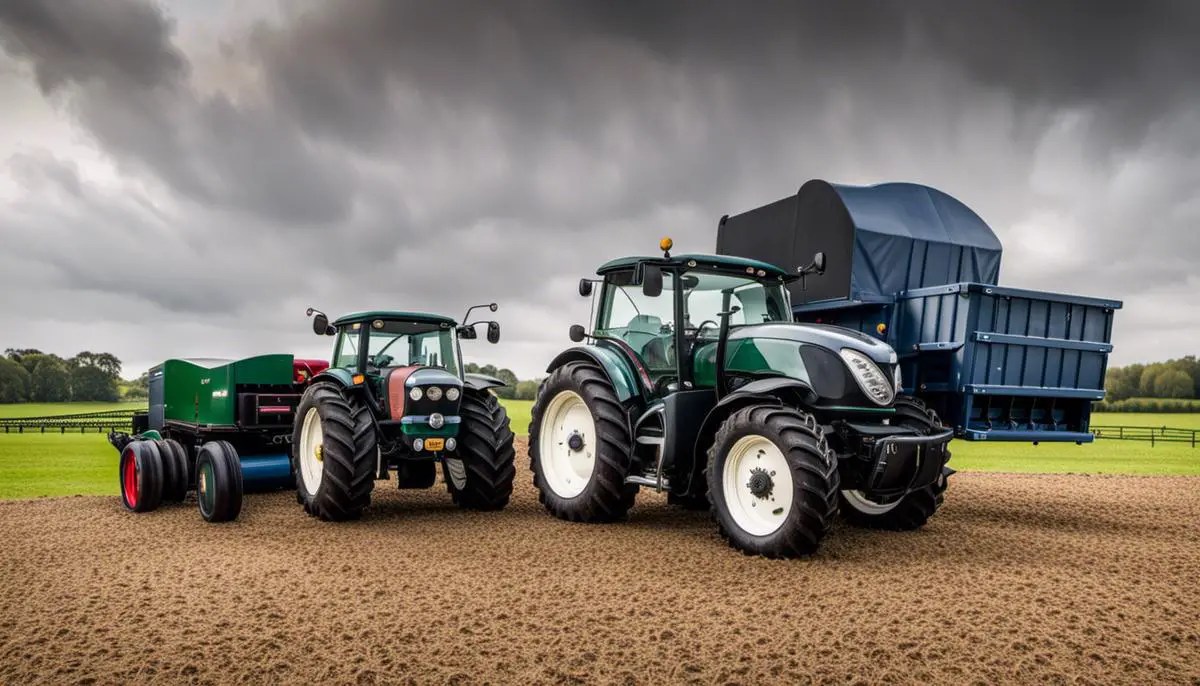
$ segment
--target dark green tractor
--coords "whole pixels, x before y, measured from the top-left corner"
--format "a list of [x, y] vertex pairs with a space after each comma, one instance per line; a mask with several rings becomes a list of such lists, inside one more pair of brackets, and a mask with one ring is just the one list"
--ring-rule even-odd
[[570, 338], [580, 344], [555, 357], [534, 404], [530, 429], [531, 467], [542, 504], [556, 517], [581, 523], [624, 519], [642, 486], [667, 493], [669, 502], [691, 509], [711, 509], [722, 537], [747, 554], [789, 557], [815, 553], [839, 511], [853, 524], [899, 531], [921, 527], [940, 506], [949, 474], [947, 445], [953, 434], [919, 399], [897, 395], [901, 385], [897, 354], [890, 346], [851, 329], [793, 322], [788, 283], [825, 270], [823, 253], [793, 274], [757, 260], [726, 256], [670, 254], [670, 239], [662, 241], [663, 257], [630, 257], [611, 261], [598, 268], [599, 280], [581, 279], [580, 294], [588, 297], [601, 284], [591, 333], [573, 325]]
[[[477, 339], [476, 322], [459, 325], [449, 317], [414, 312], [374, 311], [347, 314], [330, 323], [325, 314], [309, 308], [316, 334], [336, 337], [330, 366], [316, 374], [301, 398], [295, 416], [291, 445], [298, 500], [310, 515], [334, 521], [358, 518], [369, 503], [375, 479], [387, 479], [393, 469], [401, 489], [425, 489], [435, 485], [439, 463], [454, 502], [464, 509], [501, 510], [508, 504], [515, 472], [513, 438], [506, 412], [490, 390], [505, 383], [488, 376], [464, 373], [459, 339]], [[499, 323], [488, 321], [487, 338], [492, 343], [499, 341]], [[496, 311], [495, 303], [483, 307]]]

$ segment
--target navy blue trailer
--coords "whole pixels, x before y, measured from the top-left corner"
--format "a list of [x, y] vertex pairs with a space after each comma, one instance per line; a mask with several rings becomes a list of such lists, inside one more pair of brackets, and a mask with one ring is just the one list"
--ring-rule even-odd
[[791, 270], [809, 263], [817, 251], [826, 253], [827, 271], [793, 285], [791, 294], [796, 321], [844, 325], [890, 343], [901, 357], [904, 391], [926, 400], [963, 440], [1092, 442], [1089, 426], [1092, 403], [1102, 399], [1115, 310], [1122, 308], [1121, 301], [1017, 289], [998, 285], [1002, 245], [979, 215], [949, 195], [919, 184], [892, 183], [866, 187], [838, 185], [815, 179], [803, 185], [795, 195], [737, 215], [720, 219], [716, 252], [758, 259]]

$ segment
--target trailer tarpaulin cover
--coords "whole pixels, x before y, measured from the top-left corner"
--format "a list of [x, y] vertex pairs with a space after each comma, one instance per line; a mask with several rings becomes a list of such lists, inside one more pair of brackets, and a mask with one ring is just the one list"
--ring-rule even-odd
[[806, 277], [803, 290], [798, 282], [792, 288], [794, 303], [836, 299], [868, 300], [891, 297], [904, 290], [962, 282], [997, 284], [1002, 250], [999, 240], [985, 222], [964, 204], [936, 189], [912, 183], [890, 183], [871, 186], [848, 186], [813, 179], [802, 186], [797, 194], [764, 206], [723, 219], [718, 231], [717, 252], [759, 259], [792, 271], [810, 263], [816, 251], [825, 251], [828, 265], [825, 275]]

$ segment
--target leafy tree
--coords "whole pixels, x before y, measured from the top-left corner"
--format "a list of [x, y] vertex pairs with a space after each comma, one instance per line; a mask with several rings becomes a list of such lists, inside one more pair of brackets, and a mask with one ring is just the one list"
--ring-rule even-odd
[[27, 401], [30, 384], [30, 375], [20, 363], [8, 358], [0, 358], [0, 403], [18, 403]]
[[70, 376], [71, 398], [76, 401], [113, 402], [119, 399], [117, 380], [98, 366], [86, 365], [77, 365], [70, 369]]
[[1179, 369], [1166, 369], [1157, 376], [1154, 384], [1155, 397], [1162, 398], [1189, 398], [1193, 396], [1194, 390], [1193, 380], [1186, 372]]
[[[29, 396], [33, 402], [64, 402], [71, 398], [70, 379], [67, 363], [55, 356], [43, 356], [36, 363], [30, 376], [31, 380]], [[26, 357], [23, 362], [30, 358]]]
[[534, 400], [541, 382], [534, 380], [523, 380], [517, 384], [514, 398], [518, 400]]

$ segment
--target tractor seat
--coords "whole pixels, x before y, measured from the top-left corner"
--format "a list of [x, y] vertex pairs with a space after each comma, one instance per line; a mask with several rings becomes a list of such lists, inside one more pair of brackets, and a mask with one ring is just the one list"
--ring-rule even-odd
[[630, 345], [640, 354], [649, 342], [661, 335], [662, 327], [662, 319], [656, 316], [639, 314], [633, 317], [630, 321], [623, 336]]

